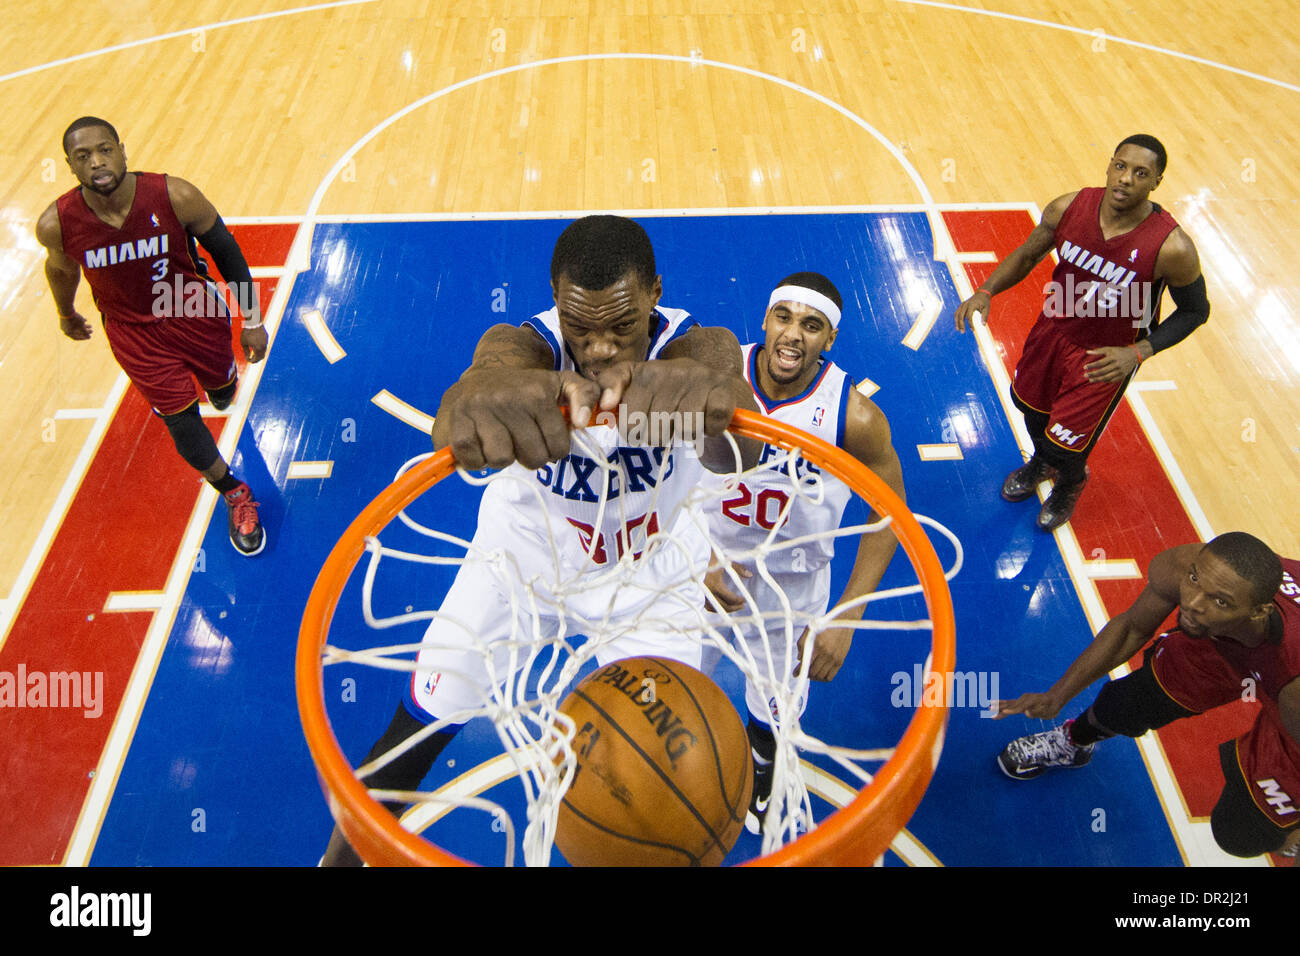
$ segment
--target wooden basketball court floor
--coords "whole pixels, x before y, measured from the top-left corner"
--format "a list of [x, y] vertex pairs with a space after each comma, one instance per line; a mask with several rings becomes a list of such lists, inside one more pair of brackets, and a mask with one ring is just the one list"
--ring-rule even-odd
[[[1107, 619], [1133, 599], [1149, 556], [1170, 545], [1239, 528], [1300, 555], [1300, 529], [1289, 506], [1300, 478], [1295, 228], [1299, 42], [1285, 3], [1242, 4], [1227, 21], [1209, 2], [1138, 12], [1122, 4], [825, 3], [815, 12], [784, 3], [678, 3], [608, 14], [589, 4], [444, 4], [374, 0], [302, 5], [241, 0], [90, 7], [11, 3], [0, 95], [12, 125], [0, 178], [8, 253], [0, 273], [0, 425], [8, 439], [0, 481], [6, 547], [0, 554], [0, 672], [102, 674], [97, 705], [0, 708], [0, 864], [312, 865], [330, 825], [297, 725], [291, 667], [297, 623], [313, 574], [344, 524], [422, 444], [417, 428], [487, 325], [545, 309], [548, 248], [566, 219], [592, 210], [635, 214], [651, 230], [665, 278], [665, 302], [753, 339], [770, 282], [801, 267], [835, 276], [861, 318], [831, 356], [872, 387], [894, 430], [914, 510], [944, 520], [962, 539], [968, 563], [955, 581], [959, 670], [997, 679], [1003, 697], [1047, 686]], [[65, 125], [85, 113], [116, 123], [132, 168], [167, 171], [198, 184], [233, 226], [262, 284], [274, 341], [265, 365], [245, 370], [239, 402], [211, 425], [261, 498], [272, 545], [252, 561], [233, 556], [219, 513], [114, 365], [101, 333], [80, 344], [61, 337], [32, 231], [40, 210], [74, 183], [57, 144]], [[1139, 130], [1164, 140], [1171, 164], [1156, 194], [1198, 244], [1214, 315], [1191, 339], [1148, 363], [1096, 453], [1093, 483], [1071, 525], [1051, 538], [1032, 531], [1033, 509], [1002, 504], [995, 491], [1024, 441], [1005, 401], [1005, 378], [1038, 305], [1042, 271], [996, 302], [987, 331], [957, 337], [950, 313], [1060, 193], [1101, 182], [1113, 144]], [[1003, 742], [1042, 724], [955, 710], [936, 780], [889, 865], [1225, 865], [1205, 822], [1222, 781], [1212, 752], [1253, 716], [1245, 704], [1142, 742], [1110, 742], [1088, 771], [1019, 785], [1001, 777], [992, 761]], [[858, 640], [843, 680], [818, 690], [810, 717], [831, 726], [891, 727], [888, 675], [911, 667]], [[365, 714], [339, 735], [362, 751], [390, 714], [394, 688], [376, 684]], [[869, 684], [881, 710], [873, 718], [848, 707], [855, 689]], [[453, 759], [473, 760], [482, 741], [467, 732]]]

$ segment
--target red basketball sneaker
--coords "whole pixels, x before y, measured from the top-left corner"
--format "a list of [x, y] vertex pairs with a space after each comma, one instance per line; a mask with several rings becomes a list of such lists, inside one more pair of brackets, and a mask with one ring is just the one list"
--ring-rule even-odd
[[229, 533], [232, 544], [241, 554], [252, 556], [262, 552], [266, 542], [266, 536], [258, 517], [257, 510], [259, 506], [247, 484], [241, 482], [238, 487], [224, 494], [224, 498], [228, 507], [229, 523]]

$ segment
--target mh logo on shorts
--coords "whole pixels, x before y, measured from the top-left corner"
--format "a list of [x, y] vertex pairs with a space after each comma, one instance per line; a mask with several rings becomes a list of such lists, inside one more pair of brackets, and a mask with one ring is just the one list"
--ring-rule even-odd
[[1059, 422], [1052, 425], [1049, 433], [1059, 439], [1061, 443], [1072, 447], [1077, 442], [1084, 437], [1086, 433], [1074, 433], [1064, 428]]
[[1284, 815], [1295, 813], [1296, 809], [1291, 803], [1291, 797], [1284, 791], [1280, 787], [1275, 779], [1270, 778], [1265, 780], [1257, 780], [1255, 785], [1264, 791], [1265, 801], [1273, 807], [1275, 814]]

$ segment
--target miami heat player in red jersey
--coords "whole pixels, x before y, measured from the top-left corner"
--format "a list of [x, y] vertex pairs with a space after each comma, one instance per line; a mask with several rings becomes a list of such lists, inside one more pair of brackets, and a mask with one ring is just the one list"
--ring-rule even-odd
[[998, 757], [1003, 772], [1016, 779], [1031, 779], [1054, 767], [1078, 767], [1090, 762], [1096, 742], [1117, 735], [1136, 737], [1154, 728], [1242, 699], [1257, 701], [1260, 710], [1251, 728], [1238, 739], [1222, 744], [1219, 755], [1226, 785], [1210, 818], [1214, 838], [1225, 852], [1244, 858], [1277, 851], [1292, 856], [1300, 842], [1300, 561], [1278, 558], [1267, 546], [1249, 534], [1233, 531], [1205, 544], [1187, 544], [1161, 553], [1151, 562], [1147, 586], [1132, 607], [1109, 622], [1049, 692], [1025, 694], [1013, 702], [999, 702], [999, 716], [1017, 713], [1050, 720], [1079, 692], [1134, 656], [1173, 611], [1177, 611], [1177, 627], [1160, 635], [1146, 651], [1142, 668], [1105, 686], [1085, 713], [1061, 728], [1016, 739]]
[[[1041, 221], [1025, 242], [998, 265], [985, 284], [956, 309], [956, 327], [962, 332], [975, 314], [988, 315], [992, 297], [1022, 281], [1051, 250], [1059, 257], [1039, 318], [1027, 337], [1015, 374], [1011, 397], [1023, 414], [1036, 450], [1027, 463], [1009, 474], [1000, 492], [1008, 502], [1032, 498], [1040, 481], [1054, 477], [1054, 488], [1039, 511], [1037, 526], [1049, 532], [1068, 521], [1088, 478], [1087, 459], [1138, 366], [1148, 357], [1181, 341], [1208, 319], [1209, 305], [1195, 247], [1170, 214], [1147, 198], [1161, 180], [1167, 162], [1164, 147], [1153, 137], [1141, 133], [1123, 140], [1111, 160], [1105, 188], [1090, 188], [1058, 197], [1045, 208]], [[1161, 299], [1167, 286], [1177, 308], [1166, 320], [1158, 322]]]
[[64, 334], [77, 341], [91, 337], [91, 324], [76, 310], [75, 297], [81, 274], [85, 274], [115, 358], [164, 423], [182, 457], [222, 494], [227, 504], [231, 542], [240, 553], [253, 556], [265, 548], [266, 536], [257, 514], [257, 503], [248, 485], [234, 477], [199, 415], [195, 379], [219, 410], [233, 402], [237, 381], [230, 313], [218, 288], [208, 278], [195, 239], [210, 253], [236, 297], [244, 316], [241, 345], [249, 362], [262, 361], [268, 345], [248, 264], [211, 203], [189, 182], [160, 174], [127, 172], [125, 150], [111, 124], [95, 117], [84, 117], [70, 124], [63, 141], [67, 162], [80, 184], [47, 208], [38, 221], [37, 237], [47, 251], [45, 270]]

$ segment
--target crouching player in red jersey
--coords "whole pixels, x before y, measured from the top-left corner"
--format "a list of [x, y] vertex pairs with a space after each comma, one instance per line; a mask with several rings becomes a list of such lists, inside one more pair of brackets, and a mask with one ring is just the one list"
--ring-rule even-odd
[[1080, 767], [1090, 761], [1096, 742], [1117, 735], [1136, 737], [1177, 720], [1238, 700], [1249, 688], [1261, 706], [1257, 719], [1243, 736], [1220, 746], [1220, 760], [1226, 783], [1211, 817], [1213, 835], [1223, 851], [1242, 858], [1274, 852], [1293, 856], [1300, 845], [1300, 627], [1300, 561], [1278, 558], [1265, 544], [1247, 533], [1232, 531], [1209, 542], [1177, 546], [1154, 557], [1146, 586], [1132, 606], [1109, 622], [1050, 690], [999, 702], [999, 718], [1013, 713], [1050, 720], [1079, 692], [1134, 656], [1172, 611], [1178, 611], [1176, 628], [1164, 633], [1147, 649], [1141, 669], [1105, 685], [1085, 714], [1057, 729], [1012, 740], [997, 759], [1003, 772], [1016, 779], [1031, 779], [1054, 767]]
[[64, 334], [75, 341], [91, 337], [91, 324], [76, 311], [75, 296], [81, 273], [86, 275], [114, 357], [166, 426], [181, 456], [222, 494], [227, 505], [231, 543], [242, 555], [256, 555], [265, 547], [266, 539], [251, 489], [232, 474], [199, 414], [195, 378], [218, 410], [230, 406], [238, 383], [228, 307], [197, 252], [195, 240], [202, 244], [237, 297], [244, 319], [240, 341], [248, 362], [262, 361], [268, 344], [248, 263], [212, 204], [189, 182], [162, 174], [127, 172], [125, 151], [113, 126], [98, 118], [82, 117], [71, 124], [62, 138], [66, 159], [79, 184], [48, 207], [38, 220], [37, 237], [47, 251], [45, 270]]

